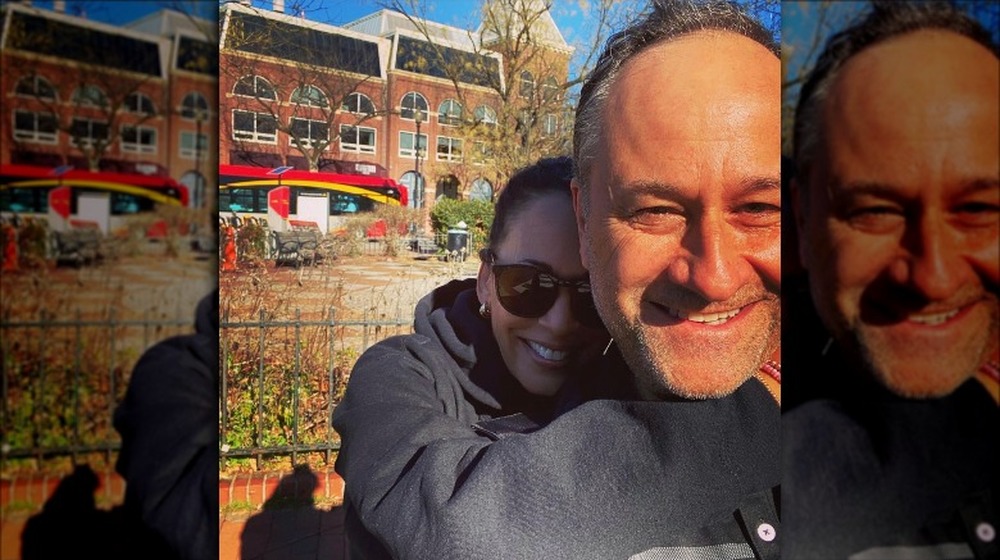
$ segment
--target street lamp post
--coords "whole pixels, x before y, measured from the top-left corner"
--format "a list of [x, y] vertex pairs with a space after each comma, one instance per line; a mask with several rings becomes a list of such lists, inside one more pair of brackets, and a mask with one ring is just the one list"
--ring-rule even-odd
[[421, 110], [417, 109], [415, 114], [416, 132], [414, 143], [415, 170], [416, 174], [414, 180], [414, 207], [420, 209], [423, 205], [423, 196], [422, 181], [420, 171], [420, 134], [421, 124], [423, 119]]

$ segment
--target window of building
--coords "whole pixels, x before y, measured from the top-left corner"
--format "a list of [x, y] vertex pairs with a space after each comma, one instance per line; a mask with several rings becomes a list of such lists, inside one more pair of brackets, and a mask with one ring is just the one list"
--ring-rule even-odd
[[189, 92], [183, 99], [181, 105], [181, 117], [194, 120], [206, 120], [209, 114], [209, 106], [205, 97], [201, 94], [197, 92]]
[[329, 124], [324, 121], [296, 118], [292, 118], [290, 124], [290, 145], [295, 145], [294, 139], [298, 139], [301, 144], [309, 148], [316, 148], [324, 144], [324, 150], [329, 141]]
[[342, 110], [357, 114], [374, 115], [376, 111], [375, 107], [370, 98], [363, 94], [355, 92], [345, 97], [341, 107]]
[[180, 157], [187, 159], [203, 159], [207, 156], [208, 138], [206, 134], [198, 134], [194, 132], [183, 131], [180, 137]]
[[151, 127], [141, 126], [123, 125], [121, 128], [121, 148], [122, 152], [147, 154], [154, 154], [157, 150], [157, 130]]
[[321, 108], [328, 107], [329, 104], [327, 96], [317, 87], [310, 85], [305, 85], [295, 89], [292, 93], [290, 100], [294, 104]]
[[436, 159], [439, 161], [447, 161], [456, 162], [462, 160], [462, 139], [441, 136], [437, 136], [437, 142]]
[[152, 100], [145, 94], [138, 92], [134, 92], [126, 97], [124, 105], [126, 111], [133, 113], [145, 115], [155, 115], [155, 110]]
[[[400, 140], [399, 157], [415, 157], [416, 155], [414, 144], [414, 140], [415, 134], [411, 132], [400, 131]], [[426, 134], [420, 134], [418, 141], [418, 147], [422, 155], [426, 154], [428, 138]]]
[[58, 127], [56, 117], [50, 113], [15, 110], [13, 134], [16, 140], [52, 144], [57, 143]]
[[534, 93], [535, 81], [534, 77], [531, 72], [526, 70], [521, 72], [520, 77], [520, 92], [519, 90], [520, 97], [529, 99], [533, 97]]
[[545, 102], [552, 102], [558, 100], [560, 92], [560, 87], [554, 77], [548, 77], [542, 84], [542, 94]]
[[411, 120], [415, 120], [415, 116], [419, 112], [423, 121], [427, 123], [428, 117], [428, 102], [422, 95], [416, 92], [409, 92], [402, 98], [400, 116], [405, 119]]
[[493, 160], [493, 153], [491, 145], [483, 141], [475, 141], [473, 144], [473, 149], [471, 155], [473, 163], [481, 165]]
[[56, 99], [56, 92], [50, 82], [41, 76], [35, 75], [30, 75], [19, 80], [15, 88], [15, 94], [20, 95], [28, 96], [53, 101]]
[[492, 201], [493, 195], [493, 188], [491, 183], [484, 178], [478, 178], [470, 185], [469, 198], [471, 200]]
[[376, 132], [375, 128], [345, 125], [341, 125], [340, 130], [340, 147], [342, 151], [356, 152], [372, 154], [376, 153]]
[[558, 118], [553, 114], [548, 114], [544, 116], [542, 124], [542, 134], [545, 136], [555, 136], [558, 132]]
[[457, 101], [453, 99], [446, 99], [439, 107], [438, 113], [439, 123], [443, 125], [454, 126], [461, 124], [462, 116], [462, 105]]
[[490, 125], [497, 125], [497, 115], [495, 110], [488, 106], [484, 105], [480, 105], [475, 109], [474, 114], [476, 122], [479, 123], [479, 122]]
[[253, 75], [255, 76], [247, 76], [239, 80], [234, 87], [233, 93], [237, 95], [257, 98], [262, 99], [277, 100], [277, 96], [273, 87], [264, 77]]
[[74, 144], [79, 147], [92, 146], [96, 141], [103, 140], [107, 140], [109, 136], [109, 128], [107, 122], [91, 119], [77, 117], [72, 120], [70, 132]]
[[97, 86], [90, 84], [86, 84], [75, 89], [72, 96], [73, 103], [79, 106], [100, 107], [107, 107], [107, 98], [103, 91]]
[[276, 144], [277, 128], [277, 122], [274, 116], [266, 113], [259, 113], [247, 111], [233, 110], [233, 138], [239, 140], [247, 140], [256, 142]]

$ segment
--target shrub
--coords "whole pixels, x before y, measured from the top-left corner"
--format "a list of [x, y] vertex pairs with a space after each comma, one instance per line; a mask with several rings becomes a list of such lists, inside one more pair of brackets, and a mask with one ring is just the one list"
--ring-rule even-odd
[[474, 200], [464, 201], [443, 198], [437, 201], [430, 212], [432, 226], [436, 234], [440, 234], [439, 237], [444, 237], [448, 230], [463, 220], [467, 225], [474, 245], [470, 248], [470, 254], [476, 254], [485, 244], [489, 236], [490, 228], [493, 220], [494, 206], [493, 202]]

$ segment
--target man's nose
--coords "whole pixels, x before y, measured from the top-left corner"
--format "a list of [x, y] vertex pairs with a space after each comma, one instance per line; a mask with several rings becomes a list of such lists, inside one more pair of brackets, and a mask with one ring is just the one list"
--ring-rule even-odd
[[673, 281], [697, 293], [707, 301], [725, 301], [732, 297], [745, 282], [744, 271], [747, 265], [740, 256], [739, 235], [725, 221], [723, 216], [707, 216], [695, 224], [695, 228], [689, 231], [689, 254], [672, 262], [668, 271]]
[[962, 259], [959, 242], [960, 232], [949, 226], [944, 218], [932, 215], [924, 215], [914, 226], [908, 229], [904, 243], [905, 254], [897, 261], [893, 272], [895, 280], [914, 289], [918, 294], [931, 301], [944, 300], [950, 297], [961, 287], [964, 277], [969, 271], [969, 267]]

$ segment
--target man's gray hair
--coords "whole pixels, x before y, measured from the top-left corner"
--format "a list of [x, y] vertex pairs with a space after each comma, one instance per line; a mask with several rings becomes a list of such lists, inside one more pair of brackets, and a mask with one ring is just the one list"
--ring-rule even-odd
[[925, 29], [936, 29], [950, 31], [966, 37], [984, 46], [997, 56], [997, 47], [986, 28], [951, 3], [938, 1], [918, 2], [873, 1], [869, 10], [861, 14], [852, 24], [829, 39], [815, 66], [801, 89], [795, 113], [793, 132], [793, 145], [796, 173], [800, 180], [804, 180], [813, 161], [822, 131], [820, 116], [821, 109], [833, 82], [847, 61], [867, 48], [897, 36]]
[[[726, 31], [745, 36], [757, 42], [780, 58], [780, 51], [771, 33], [758, 21], [744, 12], [740, 6], [732, 2], [713, 1], [707, 2], [672, 0], [653, 0], [643, 16], [635, 23], [610, 38], [595, 67], [583, 86], [576, 114], [573, 138], [574, 175], [585, 191], [591, 164], [596, 156], [601, 136], [603, 108], [612, 86], [624, 64], [651, 46], [696, 32], [710, 30]], [[584, 209], [588, 208], [587, 197], [583, 197]]]

